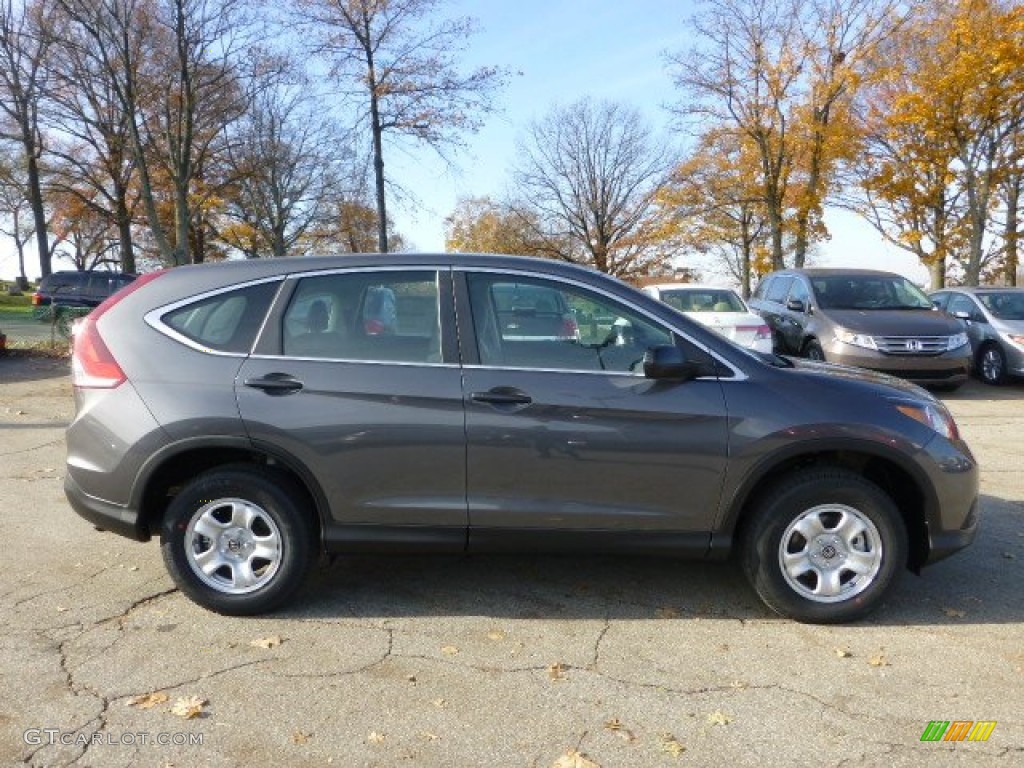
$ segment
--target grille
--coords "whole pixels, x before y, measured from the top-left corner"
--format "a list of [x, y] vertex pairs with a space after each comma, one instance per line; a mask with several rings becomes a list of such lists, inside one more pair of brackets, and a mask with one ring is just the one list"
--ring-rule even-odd
[[879, 350], [885, 354], [900, 355], [909, 355], [932, 356], [941, 354], [947, 351], [949, 343], [949, 336], [876, 336], [874, 339]]

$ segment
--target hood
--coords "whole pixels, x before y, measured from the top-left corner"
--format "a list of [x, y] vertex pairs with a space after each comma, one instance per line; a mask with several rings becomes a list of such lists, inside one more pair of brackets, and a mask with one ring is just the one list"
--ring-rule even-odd
[[963, 327], [960, 321], [942, 312], [924, 309], [890, 310], [836, 310], [819, 310], [832, 322], [849, 330], [874, 336], [948, 336], [963, 332]]
[[882, 386], [892, 390], [892, 395], [900, 395], [918, 400], [932, 400], [936, 399], [929, 391], [909, 381], [882, 373], [866, 369], [798, 358], [788, 358], [793, 364], [795, 371], [821, 380], [823, 384], [840, 381], [875, 389]]

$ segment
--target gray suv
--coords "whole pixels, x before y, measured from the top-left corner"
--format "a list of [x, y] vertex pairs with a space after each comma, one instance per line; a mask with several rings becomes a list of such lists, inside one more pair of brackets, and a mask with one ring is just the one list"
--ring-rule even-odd
[[772, 328], [776, 352], [881, 371], [928, 386], [955, 389], [967, 380], [972, 362], [967, 335], [959, 322], [945, 313], [937, 310], [918, 287], [900, 275], [881, 271], [844, 269], [794, 269], [771, 273], [762, 280], [749, 304]]
[[[862, 371], [753, 353], [612, 278], [554, 261], [492, 256], [418, 254], [251, 261], [184, 267], [142, 276], [76, 325], [71, 367], [78, 414], [68, 429], [67, 497], [76, 511], [99, 527], [143, 542], [158, 534], [166, 567], [181, 590], [200, 605], [225, 614], [255, 614], [287, 604], [320, 554], [367, 552], [604, 552], [720, 558], [733, 552], [766, 605], [799, 621], [832, 622], [856, 619], [880, 603], [899, 571], [937, 561], [972, 542], [977, 526], [978, 467], [943, 404], [912, 384]], [[502, 319], [509, 295], [557, 296], [556, 311], [573, 320], [572, 332], [529, 334]]]

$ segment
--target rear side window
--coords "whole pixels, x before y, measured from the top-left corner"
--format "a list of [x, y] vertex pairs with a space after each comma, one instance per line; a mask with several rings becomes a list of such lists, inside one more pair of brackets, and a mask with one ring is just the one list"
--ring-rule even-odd
[[308, 277], [300, 280], [283, 318], [283, 355], [293, 357], [373, 362], [438, 363], [442, 362], [440, 326], [438, 272], [425, 271], [388, 271], [343, 273]]
[[234, 353], [246, 353], [251, 350], [269, 307], [278, 288], [280, 282], [267, 282], [217, 294], [175, 309], [162, 316], [162, 321], [175, 331], [202, 346], [216, 351]]

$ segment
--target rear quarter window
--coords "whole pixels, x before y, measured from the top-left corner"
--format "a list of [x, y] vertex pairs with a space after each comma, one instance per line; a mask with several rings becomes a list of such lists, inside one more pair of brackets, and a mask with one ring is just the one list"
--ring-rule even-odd
[[236, 353], [247, 353], [252, 347], [280, 282], [276, 281], [252, 285], [207, 297], [177, 308], [163, 315], [162, 322], [181, 335], [203, 347], [221, 352]]

